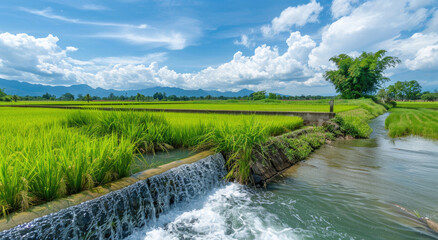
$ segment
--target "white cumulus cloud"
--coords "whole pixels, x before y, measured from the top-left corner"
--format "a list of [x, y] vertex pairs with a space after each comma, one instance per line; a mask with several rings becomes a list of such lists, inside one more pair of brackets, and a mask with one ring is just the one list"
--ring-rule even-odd
[[312, 85], [314, 74], [306, 65], [309, 53], [317, 44], [307, 35], [303, 35], [299, 32], [293, 32], [286, 41], [288, 48], [283, 54], [275, 47], [264, 45], [257, 47], [252, 56], [244, 56], [240, 51], [234, 54], [232, 60], [214, 68], [208, 67], [196, 73], [178, 73], [166, 66], [160, 67], [156, 61], [164, 58], [163, 54], [159, 53], [142, 57], [121, 57], [97, 58], [86, 61], [77, 60], [68, 56], [68, 52], [79, 50], [73, 47], [62, 48], [56, 43], [60, 40], [52, 35], [42, 38], [38, 38], [25, 34], [15, 34], [6, 33], [0, 34], [0, 71], [10, 79], [20, 80], [39, 83], [68, 85], [82, 83], [95, 87], [112, 88], [123, 90], [144, 88], [156, 86], [166, 86], [179, 87], [187, 89], [197, 89], [201, 87], [205, 89], [236, 90], [243, 88], [258, 89], [267, 89], [287, 87], [297, 82], [303, 82], [310, 80], [305, 85]]
[[289, 7], [282, 11], [279, 17], [275, 17], [272, 21], [270, 25], [264, 25], [261, 29], [264, 36], [269, 36], [277, 34], [281, 32], [288, 31], [290, 30], [292, 26], [303, 26], [307, 23], [317, 22], [319, 14], [323, 8], [316, 0], [312, 0], [307, 4], [301, 5], [294, 7]]
[[241, 39], [239, 40], [235, 40], [233, 43], [237, 45], [242, 45], [248, 48], [253, 47], [254, 45], [254, 43], [250, 40], [246, 34], [242, 34], [244, 35], [241, 35]]
[[350, 15], [342, 17], [328, 26], [322, 33], [322, 40], [319, 46], [313, 49], [309, 57], [309, 66], [316, 68], [325, 69], [329, 66], [328, 59], [340, 53], [348, 53], [354, 51], [375, 51], [377, 46], [383, 42], [400, 35], [401, 31], [409, 31], [413, 30], [425, 22], [431, 12], [424, 8], [411, 9], [408, 0], [391, 1], [381, 0], [367, 1], [354, 10]]
[[359, 0], [333, 0], [331, 8], [332, 16], [336, 19], [346, 15], [350, 14], [353, 9], [353, 5], [357, 3], [358, 3]]

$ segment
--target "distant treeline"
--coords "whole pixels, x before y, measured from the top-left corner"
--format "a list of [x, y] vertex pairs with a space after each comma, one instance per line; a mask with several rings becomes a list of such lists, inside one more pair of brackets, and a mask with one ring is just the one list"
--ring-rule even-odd
[[206, 100], [227, 100], [231, 99], [238, 100], [258, 100], [265, 99], [288, 100], [311, 100], [328, 99], [334, 97], [328, 96], [318, 96], [320, 95], [312, 96], [313, 95], [289, 96], [272, 93], [267, 94], [266, 91], [260, 91], [252, 93], [248, 96], [230, 97], [221, 96], [215, 97], [210, 95], [197, 97], [193, 96], [179, 96], [173, 95], [167, 96], [165, 92], [157, 92], [151, 96], [146, 96], [139, 93], [134, 96], [116, 95], [112, 93], [107, 97], [91, 96], [88, 94], [83, 95], [78, 93], [77, 97], [70, 93], [66, 93], [59, 97], [46, 93], [41, 96], [25, 96], [7, 95], [4, 90], [0, 89], [0, 101], [65, 101], [134, 101], [144, 102], [151, 101], [183, 101]]
[[385, 101], [392, 100], [404, 101], [409, 100], [415, 100], [434, 101], [438, 101], [438, 91], [436, 90], [433, 92], [426, 91], [422, 92], [422, 88], [420, 84], [415, 80], [409, 81], [399, 81], [394, 84], [389, 86], [385, 88], [381, 88], [376, 95], [378, 99]]

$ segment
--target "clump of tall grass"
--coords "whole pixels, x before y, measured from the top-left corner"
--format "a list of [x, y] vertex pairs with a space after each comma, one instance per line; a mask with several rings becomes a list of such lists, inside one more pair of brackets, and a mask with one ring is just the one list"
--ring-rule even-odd
[[226, 176], [227, 179], [234, 179], [242, 183], [248, 182], [250, 175], [250, 170], [252, 158], [252, 151], [255, 146], [261, 146], [268, 138], [269, 134], [266, 128], [259, 122], [252, 119], [243, 122], [238, 128], [232, 128], [227, 124], [223, 124], [212, 129], [206, 135], [202, 136], [203, 140], [200, 144], [200, 147], [208, 148], [212, 148], [214, 151], [224, 153], [227, 159], [226, 163], [229, 170], [228, 174]]

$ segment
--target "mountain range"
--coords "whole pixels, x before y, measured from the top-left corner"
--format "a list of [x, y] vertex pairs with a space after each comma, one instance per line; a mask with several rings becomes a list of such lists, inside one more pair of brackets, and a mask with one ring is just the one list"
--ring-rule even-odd
[[89, 94], [92, 96], [106, 97], [111, 93], [118, 96], [122, 95], [127, 96], [134, 96], [138, 93], [148, 96], [152, 96], [156, 92], [166, 93], [167, 96], [174, 95], [179, 96], [186, 96], [190, 97], [193, 96], [198, 97], [210, 95], [214, 97], [224, 96], [225, 97], [232, 97], [247, 96], [254, 92], [253, 90], [243, 89], [237, 92], [225, 91], [227, 92], [213, 91], [209, 91], [200, 89], [196, 90], [188, 90], [172, 87], [154, 87], [137, 90], [128, 90], [124, 91], [109, 89], [97, 88], [93, 88], [85, 84], [66, 86], [53, 86], [38, 84], [34, 84], [12, 80], [0, 79], [0, 89], [3, 89], [8, 95], [29, 96], [40, 96], [46, 93], [52, 94], [58, 97], [66, 93], [70, 93], [76, 96], [80, 94], [84, 95]]

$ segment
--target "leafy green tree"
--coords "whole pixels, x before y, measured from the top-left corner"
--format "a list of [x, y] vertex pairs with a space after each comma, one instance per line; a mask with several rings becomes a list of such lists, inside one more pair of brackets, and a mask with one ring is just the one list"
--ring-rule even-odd
[[16, 102], [20, 99], [19, 98], [17, 95], [13, 95], [12, 97], [12, 101]]
[[46, 100], [52, 100], [57, 97], [54, 95], [52, 95], [46, 92], [46, 93], [42, 95], [42, 98]]
[[6, 96], [7, 95], [4, 91], [4, 89], [0, 89], [0, 98], [2, 98]]
[[387, 56], [385, 58], [386, 50], [380, 50], [375, 53], [371, 53], [364, 52], [358, 57], [354, 58], [346, 54], [341, 54], [329, 59], [334, 63], [335, 63], [338, 69], [327, 71], [324, 76], [327, 81], [333, 83], [337, 92], [341, 93], [342, 97], [347, 99], [358, 98], [372, 94], [380, 87], [382, 83], [389, 81], [389, 78], [385, 77], [383, 74], [387, 68], [394, 67], [401, 62], [397, 57]]
[[69, 93], [67, 93], [63, 94], [60, 98], [60, 100], [67, 101], [73, 101], [75, 98], [73, 94]]
[[159, 101], [163, 99], [164, 97], [162, 93], [160, 92], [156, 92], [153, 96], [154, 99], [158, 99]]
[[381, 88], [376, 95], [376, 96], [379, 100], [384, 102], [388, 100], [388, 92], [383, 88]]
[[422, 100], [427, 101], [436, 101], [438, 99], [438, 95], [437, 93], [433, 93], [427, 92], [429, 93], [424, 93], [421, 97]]
[[259, 92], [255, 92], [250, 95], [251, 98], [252, 96], [253, 100], [261, 100], [266, 98], [266, 91], [257, 91]]
[[271, 99], [277, 99], [277, 94], [273, 93], [269, 93], [268, 98]]
[[407, 99], [412, 100], [419, 99], [421, 96], [422, 88], [420, 84], [415, 80], [412, 80], [408, 82], [405, 82], [405, 86], [404, 91]]
[[146, 97], [142, 94], [138, 93], [137, 94], [135, 98], [136, 101], [143, 101], [145, 98]]
[[84, 100], [88, 102], [89, 103], [92, 99], [93, 98], [89, 95], [91, 94], [86, 94], [84, 98]]

